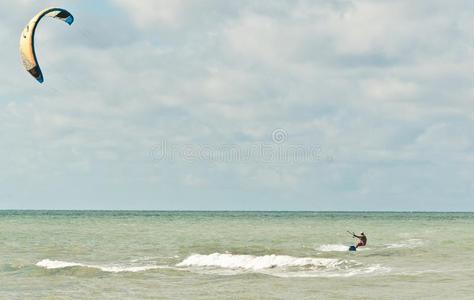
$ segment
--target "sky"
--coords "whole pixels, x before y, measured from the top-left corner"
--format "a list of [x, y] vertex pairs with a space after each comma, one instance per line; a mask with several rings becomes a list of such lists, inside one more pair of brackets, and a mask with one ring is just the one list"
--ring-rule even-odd
[[[54, 1], [9, 0], [0, 2], [0, 190], [0, 209], [126, 209], [159, 210], [369, 210], [474, 211], [474, 2], [461, 0], [445, 1], [322, 0], [220, 1], [108, 0]], [[51, 18], [40, 23], [36, 36], [37, 54], [46, 82], [40, 85], [24, 69], [19, 59], [18, 42], [22, 29], [37, 12], [49, 6], [64, 7], [74, 15], [76, 21], [71, 27]]]

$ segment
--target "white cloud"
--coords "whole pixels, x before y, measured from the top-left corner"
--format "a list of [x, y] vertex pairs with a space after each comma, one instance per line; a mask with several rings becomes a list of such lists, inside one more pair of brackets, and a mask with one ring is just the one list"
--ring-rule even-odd
[[[0, 135], [1, 163], [8, 166], [0, 174], [0, 179], [29, 177], [32, 195], [39, 188], [35, 178], [51, 176], [64, 180], [67, 185], [92, 183], [87, 179], [75, 179], [86, 174], [103, 183], [102, 196], [112, 192], [104, 187], [116, 183], [127, 190], [149, 195], [159, 194], [165, 188], [218, 188], [227, 181], [234, 187], [244, 187], [256, 191], [252, 196], [257, 202], [262, 190], [281, 195], [281, 188], [303, 194], [300, 204], [312, 208], [309, 198], [358, 198], [367, 208], [384, 206], [371, 202], [371, 198], [383, 196], [383, 190], [370, 185], [371, 180], [384, 187], [390, 181], [398, 183], [392, 194], [412, 193], [415, 189], [405, 181], [405, 172], [417, 172], [435, 184], [450, 175], [439, 172], [440, 179], [425, 175], [433, 170], [425, 166], [411, 167], [417, 161], [454, 163], [470, 160], [472, 139], [469, 129], [473, 124], [472, 90], [474, 55], [470, 27], [473, 15], [471, 2], [417, 1], [237, 1], [138, 1], [112, 0], [107, 4], [88, 1], [74, 3], [60, 2], [76, 14], [76, 22], [70, 29], [52, 22], [42, 24], [38, 36], [38, 51], [47, 82], [41, 87], [21, 69], [17, 54], [18, 33], [33, 13], [44, 5], [31, 1], [0, 4], [0, 36], [7, 50], [0, 58]], [[183, 144], [239, 144], [268, 142], [275, 127], [288, 131], [289, 143], [317, 145], [336, 158], [334, 164], [285, 166], [283, 174], [259, 166], [226, 164], [217, 169], [207, 164], [177, 165], [167, 162], [155, 164], [148, 155], [152, 147], [163, 140]], [[365, 167], [372, 172], [358, 179]], [[467, 175], [455, 172], [463, 183]], [[397, 163], [396, 173], [387, 163]], [[11, 190], [19, 185], [9, 183]], [[213, 200], [216, 205], [222, 195]]]
[[193, 1], [188, 1], [178, 0], [174, 1], [156, 0], [133, 1], [121, 0], [116, 0], [115, 2], [126, 9], [130, 14], [135, 22], [139, 25], [144, 27], [148, 26], [163, 25], [173, 25], [180, 21], [187, 11], [193, 8]]

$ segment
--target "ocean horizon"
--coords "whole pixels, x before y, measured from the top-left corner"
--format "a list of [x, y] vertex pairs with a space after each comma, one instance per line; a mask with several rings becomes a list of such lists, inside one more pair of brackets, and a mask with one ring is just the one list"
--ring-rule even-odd
[[14, 211], [23, 212], [239, 212], [258, 213], [262, 212], [273, 213], [474, 213], [474, 211], [456, 211], [434, 210], [380, 210], [328, 210], [172, 210], [162, 209], [164, 210], [156, 209], [0, 209], [0, 212], [16, 212]]

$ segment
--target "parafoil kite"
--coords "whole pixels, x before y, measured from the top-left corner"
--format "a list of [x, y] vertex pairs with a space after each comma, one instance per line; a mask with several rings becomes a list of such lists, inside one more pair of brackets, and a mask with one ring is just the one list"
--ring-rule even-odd
[[74, 22], [74, 17], [67, 11], [63, 9], [59, 8], [49, 8], [40, 12], [34, 17], [30, 21], [23, 31], [20, 38], [20, 54], [22, 62], [27, 71], [39, 82], [42, 83], [44, 80], [39, 64], [37, 60], [35, 49], [35, 34], [38, 23], [45, 17], [50, 17], [62, 20], [63, 21], [70, 25]]

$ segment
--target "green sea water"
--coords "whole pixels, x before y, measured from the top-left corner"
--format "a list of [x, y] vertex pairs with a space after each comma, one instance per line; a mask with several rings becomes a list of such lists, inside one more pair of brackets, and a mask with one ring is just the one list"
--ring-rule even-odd
[[[474, 213], [345, 213], [291, 212], [146, 212], [2, 211], [0, 215], [0, 299], [349, 299], [473, 299], [474, 290]], [[346, 231], [366, 231], [369, 244], [358, 252], [348, 252], [347, 247], [355, 242]]]

